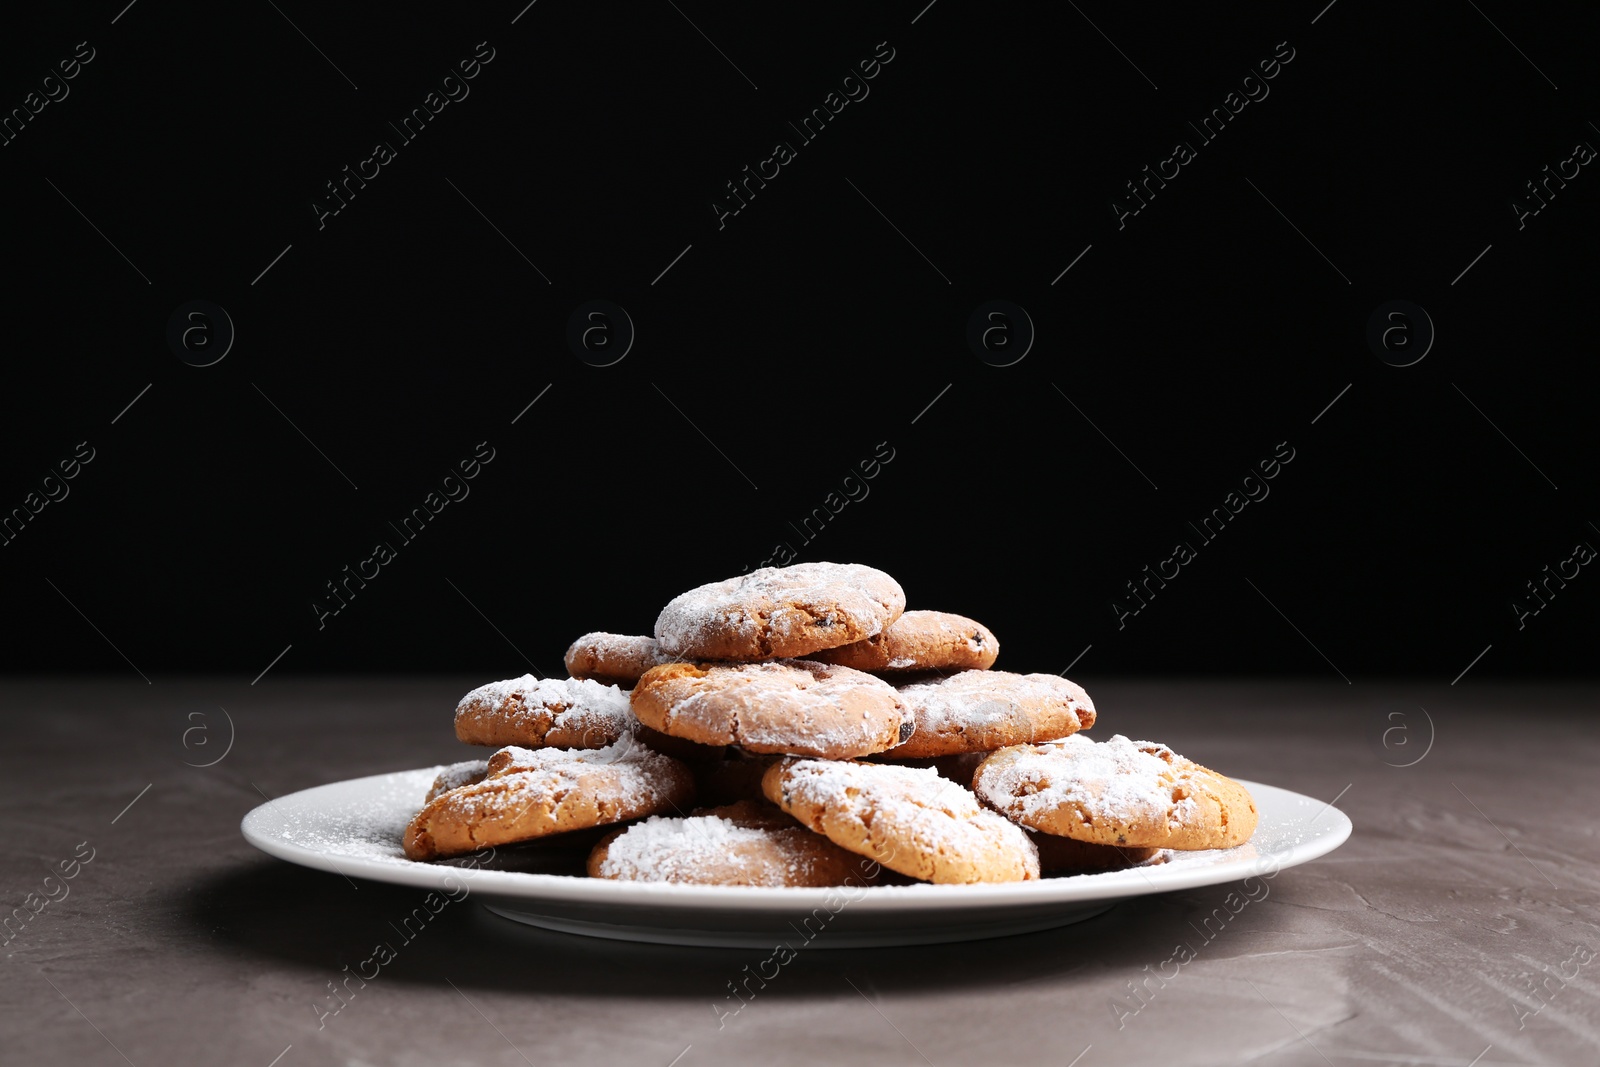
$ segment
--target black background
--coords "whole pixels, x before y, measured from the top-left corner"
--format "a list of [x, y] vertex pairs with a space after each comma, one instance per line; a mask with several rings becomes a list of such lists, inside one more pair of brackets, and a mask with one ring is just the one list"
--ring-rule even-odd
[[[96, 458], [0, 552], [7, 616], [5, 670], [140, 673], [382, 670], [551, 673], [570, 639], [591, 628], [644, 633], [672, 594], [759, 564], [787, 541], [799, 558], [868, 562], [896, 574], [914, 605], [970, 613], [1001, 636], [1001, 668], [1104, 674], [1287, 673], [1343, 678], [1589, 674], [1600, 620], [1600, 580], [1586, 568], [1520, 630], [1510, 602], [1582, 540], [1596, 544], [1593, 291], [1599, 180], [1588, 166], [1519, 230], [1511, 201], [1581, 140], [1598, 145], [1593, 19], [1568, 6], [1389, 5], [1363, 0], [1252, 8], [932, 4], [497, 3], [445, 14], [430, 6], [184, 5], [121, 1], [14, 16], [0, 45], [0, 108], [16, 107], [83, 40], [96, 56], [0, 155], [7, 221], [0, 511], [16, 507], [83, 440]], [[568, 314], [596, 297], [627, 308], [638, 339], [618, 365], [587, 366], [565, 344]], [[1025, 360], [994, 368], [966, 346], [968, 314], [991, 298], [1022, 305], [1038, 331]], [[1395, 298], [1424, 306], [1438, 337], [1421, 363], [1389, 367], [1366, 344], [1368, 314]], [[193, 368], [166, 345], [168, 316], [194, 298], [226, 307], [238, 337], [221, 363]], [[1189, 529], [1283, 441], [1296, 456], [1215, 542], [1202, 547]], [[496, 457], [411, 545], [389, 529], [485, 440]], [[410, 145], [390, 129], [482, 42], [495, 57]], [[882, 42], [895, 55], [810, 145], [789, 130]], [[1282, 43], [1295, 55], [1212, 144], [1189, 130]], [[1199, 156], [1120, 230], [1111, 201], [1183, 139]], [[890, 448], [894, 459], [807, 545], [793, 530], [861, 461]], [[1111, 601], [1185, 539], [1199, 556], [1120, 629]], [[711, 202], [784, 139], [798, 157], [720, 229]], [[320, 629], [313, 601], [382, 539], [399, 555]], [[398, 155], [320, 229], [312, 204], [381, 139]]]

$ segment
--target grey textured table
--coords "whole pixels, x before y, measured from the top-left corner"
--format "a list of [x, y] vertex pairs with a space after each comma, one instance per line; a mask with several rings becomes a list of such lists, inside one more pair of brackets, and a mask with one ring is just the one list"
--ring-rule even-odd
[[[1223, 771], [1333, 800], [1354, 819], [1354, 837], [1332, 856], [1286, 872], [1208, 941], [1196, 929], [1229, 892], [1226, 886], [1131, 900], [1085, 923], [1027, 937], [922, 948], [803, 952], [736, 1015], [717, 1024], [729, 983], [762, 953], [609, 943], [519, 927], [471, 906], [446, 909], [334, 1015], [328, 989], [417, 903], [416, 892], [296, 868], [257, 853], [239, 837], [238, 819], [263, 797], [343, 778], [461, 758], [448, 713], [472, 679], [274, 679], [252, 688], [232, 679], [142, 683], [12, 682], [0, 687], [5, 726], [6, 904], [33, 913], [7, 929], [0, 1058], [9, 1063], [454, 1064], [701, 1064], [725, 1062], [1160, 1064], [1593, 1064], [1600, 1061], [1596, 806], [1600, 740], [1592, 726], [1597, 688], [1236, 683], [1138, 684], [1088, 680], [1103, 715], [1095, 733], [1153, 737]], [[1165, 964], [1182, 941], [1197, 957], [1179, 969]]]

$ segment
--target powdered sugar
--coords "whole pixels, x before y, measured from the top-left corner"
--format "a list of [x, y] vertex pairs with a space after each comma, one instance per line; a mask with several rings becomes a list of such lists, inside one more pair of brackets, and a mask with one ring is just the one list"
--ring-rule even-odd
[[763, 628], [781, 641], [799, 633], [837, 625], [844, 637], [839, 644], [875, 635], [905, 609], [904, 592], [893, 578], [881, 571], [861, 565], [814, 562], [779, 568], [761, 568], [745, 575], [697, 587], [674, 598], [662, 611], [655, 624], [655, 636], [668, 653], [690, 649], [709, 632], [728, 633], [751, 645], [760, 645]]
[[295, 845], [320, 853], [355, 858], [410, 863], [400, 846], [403, 832], [416, 808], [419, 796], [445, 767], [386, 774], [355, 797], [313, 808], [280, 805], [282, 823], [276, 830], [275, 836]]
[[553, 714], [552, 730], [567, 730], [580, 733], [587, 730], [609, 730], [613, 735], [623, 732], [632, 721], [628, 694], [620, 688], [591, 680], [540, 678], [526, 674], [520, 677], [489, 683], [471, 691], [458, 704], [455, 715], [458, 721], [465, 715], [494, 712], [505, 715], [512, 728], [525, 729], [547, 715]]
[[[960, 856], [975, 862], [990, 861], [998, 854], [1012, 854], [1038, 878], [1038, 850], [1017, 825], [980, 806], [974, 794], [930, 768], [815, 760], [796, 764], [784, 778], [784, 791], [800, 805], [813, 806], [857, 822], [868, 830], [882, 820], [908, 849], [943, 856]], [[904, 871], [911, 857], [877, 856], [885, 866]], [[890, 844], [891, 853], [903, 847]]]
[[577, 678], [600, 677], [633, 680], [652, 667], [677, 661], [675, 657], [664, 652], [654, 637], [616, 634], [607, 632], [592, 632], [577, 639], [568, 649], [564, 658], [566, 669]]
[[857, 824], [866, 837], [882, 843], [875, 858], [890, 868], [926, 877], [927, 864], [956, 857], [978, 866], [1011, 868], [1013, 878], [1038, 877], [1038, 849], [1019, 827], [994, 812], [983, 809], [969, 790], [944, 778], [933, 769], [850, 762], [804, 760], [790, 766], [783, 777], [784, 807], [792, 812], [811, 809], [823, 812], [824, 823], [842, 819]]
[[798, 824], [779, 829], [747, 827], [713, 814], [686, 818], [653, 817], [635, 825], [610, 842], [598, 872], [605, 877], [639, 881], [699, 883], [714, 879], [721, 883], [772, 886], [790, 885], [809, 879], [820, 847], [832, 847]]
[[850, 804], [859, 807], [913, 808], [959, 820], [972, 819], [983, 812], [971, 791], [941, 776], [933, 768], [917, 768], [886, 764], [867, 764], [850, 761], [805, 760], [794, 764], [785, 777], [785, 792], [806, 806], [817, 807]]
[[1065, 704], [1080, 713], [1087, 711], [1090, 723], [1094, 714], [1093, 704], [1079, 685], [1057, 675], [1035, 674], [1023, 675], [998, 671], [968, 670], [931, 682], [915, 683], [899, 687], [898, 691], [916, 715], [918, 729], [939, 732], [970, 723], [1023, 717], [1030, 711]]
[[1196, 810], [1192, 798], [1174, 799], [1174, 792], [1189, 775], [1181, 759], [1167, 746], [1117, 735], [1101, 743], [1076, 734], [1062, 739], [1017, 750], [1014, 758], [991, 761], [979, 773], [974, 786], [986, 800], [1020, 818], [1042, 817], [1066, 808], [1075, 808], [1094, 823], [1164, 825], [1175, 831]]
[[559, 769], [579, 765], [602, 766], [609, 765], [628, 768], [643, 768], [647, 770], [661, 770], [677, 762], [641, 743], [629, 735], [603, 748], [593, 749], [527, 748], [519, 746], [507, 746], [497, 751], [488, 762], [488, 776], [494, 778], [524, 772]]
[[564, 804], [601, 811], [600, 823], [635, 817], [665, 807], [679, 799], [687, 800], [692, 790], [687, 769], [677, 761], [648, 748], [626, 736], [603, 749], [529, 749], [511, 745], [496, 752], [488, 762], [488, 777], [480, 784], [442, 795], [436, 802], [440, 810], [470, 821], [486, 809], [499, 813], [519, 813], [534, 808], [556, 810]]
[[893, 744], [907, 715], [893, 688], [878, 678], [853, 669], [805, 660], [781, 660], [713, 668], [702, 678], [676, 683], [695, 686], [688, 694], [674, 701], [668, 709], [669, 722], [692, 722], [704, 730], [727, 733], [727, 743], [742, 744], [761, 751], [820, 755], [841, 752], [874, 752]]

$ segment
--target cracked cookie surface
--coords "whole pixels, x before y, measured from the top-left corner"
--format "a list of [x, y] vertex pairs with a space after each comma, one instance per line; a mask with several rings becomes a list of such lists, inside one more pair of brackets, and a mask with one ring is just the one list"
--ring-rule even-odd
[[1012, 745], [1058, 739], [1094, 725], [1096, 715], [1093, 703], [1081, 686], [1057, 675], [1037, 674], [1022, 675], [1004, 671], [968, 670], [933, 681], [901, 685], [897, 690], [914, 717], [915, 729], [908, 741], [894, 751], [897, 757], [919, 758], [991, 751]]
[[677, 810], [691, 802], [695, 786], [688, 767], [627, 737], [611, 747], [593, 750], [504, 748], [489, 759], [486, 778], [451, 790], [430, 799], [407, 826], [402, 843], [407, 858], [425, 860]]
[[738, 577], [697, 587], [674, 598], [660, 613], [653, 631], [662, 651], [675, 657], [748, 661], [797, 657], [874, 637], [901, 616], [905, 607], [905, 594], [889, 574], [863, 565], [814, 562], [779, 568], [762, 568]]
[[728, 806], [696, 810], [688, 817], [656, 817], [607, 834], [592, 850], [586, 867], [590, 876], [620, 880], [708, 885], [781, 886], [819, 887], [869, 884], [875, 880], [869, 861], [834, 844], [766, 801], [746, 800]]
[[894, 871], [926, 881], [957, 884], [1032, 880], [1040, 876], [1038, 849], [1019, 826], [980, 806], [971, 791], [931, 770], [862, 762], [786, 758], [768, 769], [762, 781], [766, 796], [809, 828], [850, 851], [866, 856]]
[[1246, 842], [1255, 830], [1258, 812], [1248, 791], [1239, 783], [1176, 754], [1165, 745], [1116, 735], [1102, 743], [1074, 734], [1056, 741], [1004, 748], [987, 758], [974, 775], [973, 791], [986, 804], [1028, 828], [1093, 844], [1184, 850], [1229, 848]]
[[994, 664], [999, 652], [998, 640], [988, 628], [968, 617], [937, 611], [907, 611], [877, 635], [846, 645], [817, 652], [815, 659], [871, 672], [893, 673], [932, 670], [986, 670]]
[[632, 722], [627, 691], [592, 680], [523, 677], [490, 683], [471, 691], [459, 703], [454, 716], [457, 740], [475, 745], [598, 749], [613, 744], [628, 731]]
[[565, 653], [564, 664], [570, 676], [629, 689], [651, 667], [674, 661], [680, 658], [663, 652], [653, 637], [623, 635], [604, 632], [591, 632], [575, 640]]
[[808, 755], [829, 759], [845, 759], [890, 749], [910, 735], [912, 721], [892, 685], [852, 669], [802, 659], [746, 664], [675, 663], [654, 668], [642, 677], [632, 693], [633, 712], [641, 723], [662, 733], [707, 745], [738, 745], [750, 752]]

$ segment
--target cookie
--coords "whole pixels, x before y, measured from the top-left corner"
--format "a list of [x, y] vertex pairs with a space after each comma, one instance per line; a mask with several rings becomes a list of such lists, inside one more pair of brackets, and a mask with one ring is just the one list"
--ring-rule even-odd
[[602, 683], [631, 689], [640, 676], [651, 667], [676, 661], [677, 657], [664, 653], [655, 638], [595, 632], [579, 637], [568, 649], [564, 658], [565, 666], [571, 676], [580, 679], [591, 679]]
[[889, 574], [863, 565], [816, 562], [777, 568], [762, 568], [739, 577], [698, 587], [673, 599], [661, 612], [653, 630], [663, 652], [682, 658], [751, 661], [801, 657], [816, 651], [850, 644], [876, 635], [900, 617], [906, 604], [903, 590]]
[[441, 770], [425, 799], [429, 801], [448, 791], [481, 781], [487, 776], [487, 760], [471, 760], [448, 765]]
[[1154, 848], [1135, 848], [1087, 843], [1056, 835], [1029, 830], [1027, 834], [1038, 848], [1041, 871], [1048, 875], [1064, 875], [1090, 873], [1124, 869], [1146, 862], [1156, 856], [1161, 850]]
[[762, 781], [766, 796], [805, 825], [842, 847], [911, 877], [938, 883], [1004, 882], [1037, 879], [1040, 875], [1038, 850], [1018, 826], [983, 808], [970, 791], [939, 776], [934, 770], [862, 762], [784, 759], [768, 769]]
[[977, 621], [958, 615], [934, 611], [918, 610], [905, 612], [879, 634], [851, 644], [818, 652], [812, 657], [822, 662], [838, 664], [869, 672], [889, 673], [934, 670], [988, 670], [998, 657], [999, 645], [993, 633]]
[[593, 877], [633, 881], [707, 885], [824, 887], [868, 883], [865, 869], [874, 865], [806, 828], [771, 804], [747, 800], [725, 807], [698, 810], [686, 818], [655, 817], [609, 834], [590, 853], [586, 870]]
[[910, 738], [893, 752], [899, 757], [927, 757], [993, 750], [1008, 746], [1057, 739], [1094, 725], [1095, 707], [1081, 687], [1057, 675], [968, 670], [934, 681], [899, 686], [898, 693], [914, 715], [915, 729]]
[[1117, 735], [1102, 743], [1077, 735], [1046, 743], [1014, 746], [997, 751], [979, 767], [973, 787], [983, 802], [1026, 827], [1093, 844], [1192, 850], [1234, 847], [1248, 840], [1257, 824], [1257, 811], [1250, 795], [1241, 784], [1177, 755], [1167, 746]]
[[413, 860], [432, 859], [584, 828], [615, 823], [683, 808], [693, 799], [693, 779], [687, 766], [628, 739], [618, 745], [598, 750], [505, 748], [490, 758], [487, 778], [452, 790], [427, 802], [406, 828], [403, 839], [404, 853]]
[[599, 749], [623, 737], [633, 720], [626, 691], [590, 680], [523, 677], [487, 684], [465, 695], [455, 711], [455, 732], [460, 741], [477, 745]]
[[801, 659], [747, 664], [674, 663], [650, 669], [638, 682], [631, 697], [634, 716], [648, 728], [705, 745], [738, 745], [751, 752], [796, 754], [842, 760], [891, 748], [910, 736], [910, 719], [893, 687], [869, 674]]

